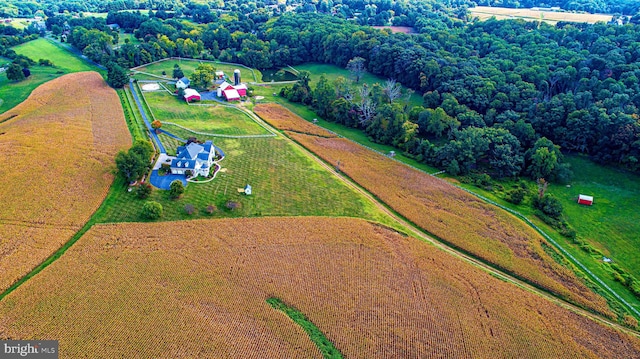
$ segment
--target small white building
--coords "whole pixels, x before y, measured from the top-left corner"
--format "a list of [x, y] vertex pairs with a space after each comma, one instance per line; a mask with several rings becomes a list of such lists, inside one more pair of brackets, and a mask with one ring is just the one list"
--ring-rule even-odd
[[190, 81], [188, 78], [184, 77], [183, 77], [176, 82], [175, 87], [181, 89], [185, 89], [189, 87], [190, 85]]
[[251, 195], [252, 193], [252, 187], [248, 184], [247, 184], [244, 189], [245, 196], [246, 195]]

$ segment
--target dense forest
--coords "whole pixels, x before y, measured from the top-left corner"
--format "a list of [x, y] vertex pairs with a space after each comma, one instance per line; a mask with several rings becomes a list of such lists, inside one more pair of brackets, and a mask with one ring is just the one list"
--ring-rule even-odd
[[[325, 8], [319, 3], [315, 10], [301, 5], [282, 14], [283, 8], [262, 3], [235, 3], [234, 10], [218, 11], [215, 5], [188, 4], [179, 11], [159, 9], [146, 15], [135, 11], [110, 11], [106, 19], [53, 14], [46, 19], [47, 28], [57, 35], [66, 34], [69, 42], [94, 61], [128, 68], [170, 56], [217, 59], [263, 69], [312, 62], [333, 64], [342, 67], [357, 63], [369, 72], [391, 80], [384, 86], [361, 87], [356, 92], [343, 84], [322, 82], [312, 89], [304, 75], [296, 85], [283, 91], [282, 96], [311, 105], [326, 119], [362, 129], [375, 141], [393, 145], [420, 160], [458, 174], [479, 170], [496, 177], [528, 176], [563, 181], [571, 172], [562, 163], [562, 152], [583, 152], [599, 163], [617, 164], [635, 171], [640, 169], [640, 123], [638, 119], [640, 63], [640, 29], [637, 25], [577, 24], [560, 23], [555, 26], [537, 22], [491, 20], [484, 22], [472, 21], [457, 12], [469, 4], [455, 2], [448, 8], [434, 1], [405, 7], [406, 3], [387, 1], [368, 14], [365, 23], [386, 11], [395, 15], [387, 24], [402, 16], [418, 33], [410, 35], [375, 29], [362, 24], [362, 19], [346, 19], [338, 14], [335, 3]], [[118, 34], [107, 27], [106, 23], [115, 23], [141, 40], [140, 44], [126, 43], [114, 49]], [[423, 106], [411, 108], [396, 82], [424, 96]], [[366, 8], [365, 2], [348, 0], [337, 5], [351, 9]]]

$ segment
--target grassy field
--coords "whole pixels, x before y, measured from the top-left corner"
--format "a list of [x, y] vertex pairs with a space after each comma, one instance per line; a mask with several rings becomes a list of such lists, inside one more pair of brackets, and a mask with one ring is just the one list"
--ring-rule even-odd
[[24, 55], [37, 62], [41, 58], [49, 59], [54, 63], [55, 67], [46, 67], [35, 65], [30, 68], [31, 72], [31, 76], [23, 81], [17, 82], [9, 81], [4, 74], [0, 76], [0, 113], [7, 111], [26, 99], [35, 88], [44, 83], [68, 73], [84, 71], [92, 71], [97, 69], [62, 48], [44, 39], [40, 38], [17, 46], [13, 48], [18, 54]]
[[486, 20], [494, 16], [497, 20], [514, 19], [523, 19], [529, 21], [537, 21], [542, 20], [551, 24], [554, 24], [560, 21], [571, 22], [582, 22], [586, 23], [607, 22], [612, 19], [612, 15], [598, 14], [578, 13], [562, 12], [544, 11], [519, 8], [521, 9], [481, 6], [477, 6], [468, 9], [472, 17], [477, 17], [481, 20]]
[[[222, 169], [212, 181], [205, 183], [190, 183], [180, 200], [170, 200], [167, 191], [155, 190], [150, 198], [161, 203], [164, 208], [163, 220], [172, 220], [207, 217], [206, 208], [211, 203], [219, 209], [213, 216], [218, 217], [239, 217], [295, 215], [304, 216], [312, 215], [361, 217], [391, 224], [390, 220], [371, 203], [335, 178], [298, 149], [282, 138], [230, 139], [211, 138], [225, 153], [225, 157], [220, 163]], [[108, 222], [141, 221], [140, 212], [145, 200], [138, 200], [133, 193], [128, 193], [123, 186], [113, 194], [113, 203], [97, 221]], [[253, 187], [253, 195], [247, 196], [238, 192], [237, 188], [244, 188], [247, 183]], [[242, 207], [232, 210], [226, 209], [226, 201], [237, 201]], [[186, 203], [196, 206], [197, 212], [190, 216], [184, 210]], [[165, 142], [170, 149], [178, 143]], [[205, 140], [210, 138], [202, 136], [197, 139]]]
[[144, 92], [143, 94], [155, 118], [163, 122], [167, 121], [172, 122], [195, 131], [211, 134], [238, 135], [260, 135], [269, 134], [269, 132], [240, 110], [220, 105], [203, 106], [201, 105], [190, 105], [176, 96], [171, 95], [165, 91], [159, 91], [157, 92]]
[[[299, 71], [305, 70], [311, 73], [310, 80], [311, 78], [310, 85], [313, 90], [321, 75], [324, 75], [331, 84], [335, 80], [340, 76], [350, 80], [350, 72], [343, 68], [333, 65], [325, 64], [309, 63], [295, 66], [295, 69]], [[360, 82], [357, 86], [361, 86], [364, 82], [371, 86], [376, 83], [379, 84], [383, 84], [387, 79], [376, 76], [369, 73], [365, 73], [360, 80]], [[423, 101], [422, 96], [416, 93], [413, 93], [410, 98], [410, 106], [415, 106], [422, 105]], [[406, 87], [402, 89], [406, 92]], [[354, 87], [356, 86], [354, 82]]]
[[[598, 165], [585, 158], [576, 156], [567, 156], [567, 162], [571, 164], [575, 175], [571, 183], [571, 187], [552, 185], [548, 191], [559, 198], [562, 202], [567, 219], [576, 230], [580, 237], [600, 250], [608, 257], [612, 258], [620, 266], [637, 275], [640, 271], [640, 258], [636, 255], [640, 250], [640, 244], [637, 237], [640, 232], [640, 216], [639, 207], [637, 202], [640, 197], [640, 179], [638, 175]], [[586, 206], [577, 204], [577, 198], [579, 194], [594, 196], [594, 206]]]
[[0, 165], [3, 169], [2, 180], [4, 185], [0, 189], [0, 270], [0, 290], [6, 289], [9, 285], [41, 262], [56, 250], [88, 221], [105, 197], [113, 179], [112, 173], [113, 159], [117, 151], [130, 145], [131, 140], [121, 111], [114, 110], [120, 107], [118, 96], [104, 81], [99, 74], [86, 72], [61, 77], [37, 88], [27, 100], [0, 117], [1, 150]]
[[200, 60], [186, 59], [167, 59], [162, 61], [147, 65], [135, 68], [135, 70], [150, 73], [158, 76], [162, 76], [162, 71], [166, 71], [166, 76], [170, 79], [173, 71], [174, 65], [177, 64], [181, 67], [185, 76], [189, 76], [201, 62], [210, 63], [217, 69], [215, 70], [223, 71], [228, 78], [233, 79], [233, 73], [235, 69], [241, 69], [241, 78], [243, 82], [259, 82], [262, 76], [258, 69], [249, 69], [240, 65], [234, 65], [224, 64], [217, 62]]
[[95, 225], [62, 257], [0, 302], [0, 338], [55, 338], [60, 340], [61, 357], [80, 357], [89, 352], [93, 358], [137, 357], [141, 352], [150, 357], [205, 357], [228, 358], [322, 358], [321, 353], [300, 326], [266, 301], [275, 296], [305, 315], [346, 358], [634, 358], [640, 356], [640, 339], [574, 313], [486, 273], [423, 242], [399, 234], [380, 226], [356, 219], [300, 217], [296, 218], [253, 218], [152, 223], [132, 223]]

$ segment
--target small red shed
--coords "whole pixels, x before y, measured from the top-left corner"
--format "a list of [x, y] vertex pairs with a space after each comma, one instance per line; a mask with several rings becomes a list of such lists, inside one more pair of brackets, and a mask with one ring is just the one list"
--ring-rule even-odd
[[591, 206], [593, 203], [593, 197], [580, 194], [578, 198], [578, 203], [580, 204], [587, 205]]
[[237, 90], [233, 89], [224, 90], [223, 93], [224, 96], [227, 101], [239, 101], [240, 99], [240, 95]]

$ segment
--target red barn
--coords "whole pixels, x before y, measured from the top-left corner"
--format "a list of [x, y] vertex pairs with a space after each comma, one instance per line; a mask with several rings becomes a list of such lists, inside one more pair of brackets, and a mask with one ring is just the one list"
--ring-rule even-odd
[[245, 97], [247, 94], [247, 87], [245, 84], [241, 84], [239, 85], [233, 86], [233, 87], [238, 93], [241, 97]]
[[201, 96], [197, 91], [193, 89], [188, 88], [184, 90], [184, 97], [185, 101], [190, 102], [195, 101], [199, 101], [201, 100]]
[[587, 205], [591, 206], [593, 203], [593, 197], [580, 194], [578, 198], [578, 203], [580, 204]]
[[223, 93], [224, 96], [227, 101], [239, 101], [240, 99], [240, 95], [237, 90], [236, 90], [232, 88], [230, 89], [224, 90]]

